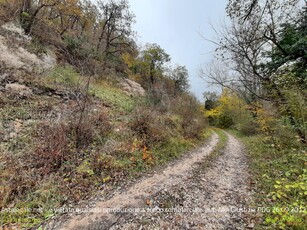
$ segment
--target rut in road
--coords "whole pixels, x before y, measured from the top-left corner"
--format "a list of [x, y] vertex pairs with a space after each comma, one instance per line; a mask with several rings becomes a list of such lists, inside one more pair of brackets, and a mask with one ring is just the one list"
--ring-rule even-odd
[[[140, 213], [127, 215], [118, 220], [110, 229], [203, 229], [207, 230], [212, 229], [252, 229], [254, 225], [251, 214], [252, 213], [248, 213], [248, 208], [251, 203], [252, 194], [249, 190], [249, 177], [247, 160], [244, 155], [244, 146], [234, 137], [227, 133], [228, 140], [222, 155], [212, 162], [209, 167], [204, 167], [204, 163], [199, 165], [183, 177], [181, 183], [173, 186], [168, 187], [152, 196], [152, 206], [168, 208], [172, 207], [185, 212], [183, 213], [177, 212], [165, 212], [147, 213], [144, 214]], [[103, 225], [102, 222], [91, 225], [90, 229], [103, 229]]]
[[44, 229], [91, 229], [97, 224], [97, 229], [109, 229], [112, 225], [118, 221], [118, 215], [113, 213], [108, 213], [104, 211], [109, 208], [141, 207], [150, 196], [168, 187], [181, 183], [184, 176], [191, 170], [192, 166], [201, 161], [203, 157], [209, 155], [214, 149], [218, 142], [218, 135], [214, 133], [210, 140], [201, 147], [189, 154], [181, 160], [174, 164], [171, 164], [162, 171], [140, 181], [132, 186], [122, 193], [114, 196], [108, 200], [96, 203], [92, 210], [81, 215], [73, 215], [69, 217], [67, 221], [55, 223], [49, 223]]
[[[200, 162], [212, 152], [218, 141], [218, 137], [215, 133], [211, 140], [197, 151], [173, 165], [171, 165], [162, 172], [140, 181], [121, 194], [115, 196], [109, 200], [96, 204], [95, 208], [100, 211], [106, 208], [144, 208], [145, 211], [148, 208], [155, 212], [121, 213], [110, 213], [98, 212], [88, 213], [78, 217], [74, 216], [66, 222], [60, 224], [56, 229], [151, 229], [245, 229], [253, 227], [249, 220], [249, 216], [245, 212], [236, 211], [238, 208], [247, 207], [250, 201], [251, 196], [248, 189], [249, 176], [247, 163], [245, 158], [243, 145], [235, 138], [227, 133], [228, 140], [222, 154], [217, 160], [213, 161], [209, 168], [203, 166]], [[165, 212], [160, 212], [162, 207]], [[169, 212], [170, 208], [174, 211]], [[149, 201], [146, 205], [145, 201]], [[183, 213], [179, 211], [186, 211]]]

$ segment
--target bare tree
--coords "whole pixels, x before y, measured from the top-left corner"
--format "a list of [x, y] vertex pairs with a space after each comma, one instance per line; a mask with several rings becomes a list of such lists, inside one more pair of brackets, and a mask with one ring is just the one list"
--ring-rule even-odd
[[[217, 46], [217, 55], [231, 71], [236, 72], [235, 76], [237, 77], [236, 81], [240, 82], [248, 91], [256, 97], [263, 97], [261, 87], [267, 85], [272, 86], [274, 90], [278, 90], [272, 75], [276, 70], [265, 68], [265, 64], [269, 61], [270, 57], [266, 54], [271, 51], [272, 47], [276, 47], [286, 56], [287, 52], [278, 41], [279, 36], [282, 31], [282, 22], [293, 22], [298, 9], [297, 0], [285, 1], [267, 0], [265, 1], [257, 1], [253, 6], [253, 10], [246, 19], [242, 20], [242, 16], [246, 11], [246, 7], [240, 8], [240, 1], [232, 1], [234, 5], [228, 5], [228, 11], [231, 11], [231, 24], [228, 26], [222, 26], [219, 30], [214, 28], [216, 35], [216, 40], [209, 40]], [[238, 9], [238, 13], [234, 15], [234, 9]]]
[[[224, 26], [219, 30], [215, 29], [217, 37], [213, 42], [217, 47], [217, 55], [232, 72], [236, 73], [222, 79], [215, 72], [213, 77], [211, 72], [206, 74], [217, 83], [233, 88], [234, 81], [239, 83], [242, 86], [255, 98], [268, 99], [273, 101], [279, 106], [283, 106], [288, 115], [291, 124], [296, 128], [296, 123], [286, 98], [282, 90], [277, 83], [278, 77], [275, 73], [283, 63], [273, 66], [268, 65], [272, 60], [271, 54], [273, 50], [277, 50], [287, 61], [289, 54], [280, 41], [280, 37], [283, 32], [284, 23], [288, 23], [295, 24], [297, 16], [300, 12], [300, 7], [299, 0], [263, 0], [253, 1], [251, 5], [247, 3], [252, 1], [248, 1], [232, 0], [228, 6], [227, 10], [231, 20], [230, 26]], [[303, 141], [305, 138], [303, 134], [299, 129], [296, 130]], [[266, 88], [274, 93], [268, 93], [268, 91], [264, 94]]]
[[23, 1], [22, 2], [22, 9], [20, 14], [20, 18], [21, 22], [26, 34], [30, 34], [33, 26], [36, 23], [38, 14], [45, 8], [53, 7], [56, 5], [61, 3], [61, 1], [57, 0], [43, 1], [39, 1], [35, 2], [31, 0], [25, 0]]
[[113, 0], [106, 1], [108, 2], [103, 1], [99, 1], [98, 5], [101, 12], [101, 20], [100, 24], [102, 25], [101, 30], [96, 49], [98, 52], [103, 46], [103, 50], [107, 56], [118, 52], [122, 49], [120, 48], [130, 46], [129, 39], [133, 33], [131, 26], [134, 21], [134, 15], [129, 9], [129, 3], [125, 0], [119, 0], [121, 1]]

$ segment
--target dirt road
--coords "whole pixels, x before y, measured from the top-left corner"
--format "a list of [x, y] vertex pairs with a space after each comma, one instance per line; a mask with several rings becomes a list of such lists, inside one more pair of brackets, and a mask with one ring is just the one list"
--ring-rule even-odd
[[202, 160], [213, 151], [218, 142], [218, 137], [215, 133], [209, 142], [200, 148], [174, 164], [171, 164], [162, 171], [141, 180], [120, 194], [115, 195], [110, 199], [105, 201], [97, 202], [94, 208], [80, 215], [71, 215], [67, 221], [58, 223], [52, 226], [48, 225], [48, 229], [169, 229], [242, 229], [253, 228], [248, 219], [247, 210], [251, 195], [249, 194], [248, 185], [249, 174], [242, 144], [236, 138], [227, 133], [228, 140], [221, 156], [212, 162], [209, 167], [205, 167]]

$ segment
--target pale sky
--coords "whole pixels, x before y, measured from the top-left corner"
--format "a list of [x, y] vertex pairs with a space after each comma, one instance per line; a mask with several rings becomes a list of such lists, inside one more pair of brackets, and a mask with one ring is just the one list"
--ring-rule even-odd
[[190, 80], [191, 90], [200, 100], [202, 97], [202, 92], [210, 90], [207, 84], [199, 76], [199, 69], [205, 64], [211, 61], [213, 57], [213, 52], [215, 48], [211, 43], [201, 38], [200, 33], [206, 37], [212, 39], [214, 38], [214, 33], [210, 24], [218, 25], [226, 19], [225, 8], [228, 0], [151, 0], [129, 0], [131, 9], [136, 16], [136, 23], [133, 27], [138, 35], [138, 44], [143, 45], [147, 43], [156, 43], [162, 47], [172, 58], [172, 64], [186, 65], [190, 75]]

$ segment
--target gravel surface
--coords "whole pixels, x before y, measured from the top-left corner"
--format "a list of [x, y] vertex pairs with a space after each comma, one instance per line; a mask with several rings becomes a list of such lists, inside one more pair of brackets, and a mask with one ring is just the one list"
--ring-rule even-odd
[[[121, 193], [115, 195], [109, 200], [97, 202], [91, 210], [80, 215], [73, 215], [65, 222], [59, 224], [52, 229], [149, 229], [251, 229], [255, 226], [250, 220], [250, 215], [248, 207], [251, 202], [251, 195], [249, 191], [249, 179], [248, 168], [244, 153], [244, 149], [241, 143], [235, 138], [227, 133], [228, 140], [222, 154], [208, 166], [207, 162], [201, 161], [212, 152], [218, 141], [218, 137], [215, 133], [211, 141], [194, 153], [173, 165], [170, 165], [162, 171], [143, 179]], [[112, 210], [108, 210], [108, 208], [116, 208]]]

